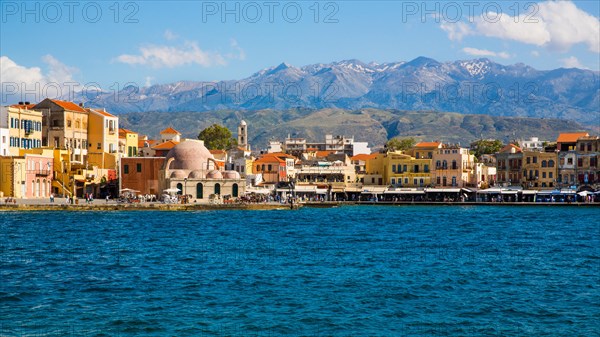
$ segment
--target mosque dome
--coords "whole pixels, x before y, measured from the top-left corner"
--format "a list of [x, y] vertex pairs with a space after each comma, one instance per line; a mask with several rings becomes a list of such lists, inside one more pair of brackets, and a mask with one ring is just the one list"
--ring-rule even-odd
[[222, 179], [223, 177], [220, 171], [216, 170], [210, 170], [206, 176], [207, 179]]
[[223, 179], [240, 179], [240, 174], [236, 171], [225, 171], [223, 174]]
[[182, 179], [186, 177], [185, 172], [180, 170], [174, 170], [176, 171], [172, 171], [170, 175], [170, 178], [178, 179]]
[[188, 177], [190, 179], [202, 179], [204, 178], [204, 174], [199, 170], [195, 170], [191, 171]]
[[167, 164], [171, 158], [175, 159], [169, 165], [168, 169], [173, 170], [202, 170], [207, 168], [208, 159], [215, 159], [209, 151], [203, 144], [203, 142], [198, 140], [186, 140], [173, 147], [168, 153], [166, 157]]

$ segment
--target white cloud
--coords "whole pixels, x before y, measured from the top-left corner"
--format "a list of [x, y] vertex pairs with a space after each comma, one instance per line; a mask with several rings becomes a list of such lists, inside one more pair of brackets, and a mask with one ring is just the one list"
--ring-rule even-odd
[[538, 3], [530, 7], [528, 12], [514, 17], [506, 13], [499, 13], [490, 12], [474, 18], [472, 25], [462, 22], [453, 23], [443, 22], [441, 28], [446, 31], [450, 40], [458, 40], [467, 35], [481, 35], [525, 43], [563, 52], [568, 51], [573, 45], [582, 44], [587, 46], [590, 51], [600, 53], [600, 23], [599, 19], [580, 9], [572, 1], [547, 1]]
[[572, 56], [567, 58], [561, 59], [562, 63], [565, 68], [573, 68], [586, 69], [577, 58], [578, 57]]
[[75, 68], [67, 66], [51, 55], [44, 55], [41, 60], [46, 64], [46, 73], [39, 67], [26, 67], [18, 64], [7, 56], [0, 56], [0, 77], [2, 80], [2, 85], [0, 89], [2, 93], [2, 103], [5, 104], [18, 101], [29, 101], [36, 102], [48, 97], [69, 97], [69, 87], [73, 88], [81, 85], [73, 80], [73, 76], [78, 70]]
[[192, 42], [188, 41], [182, 46], [177, 47], [169, 46], [150, 45], [139, 48], [140, 55], [122, 54], [115, 59], [119, 62], [129, 64], [149, 65], [154, 68], [172, 68], [190, 64], [197, 64], [205, 67], [209, 67], [215, 65], [225, 65], [225, 58], [221, 54], [204, 51], [199, 48], [196, 42]]
[[165, 39], [170, 40], [168, 41], [174, 40], [178, 38], [178, 35], [174, 34], [172, 31], [167, 29], [164, 33], [164, 35]]
[[241, 48], [238, 44], [237, 40], [233, 39], [231, 39], [230, 46], [234, 51], [233, 53], [230, 53], [225, 56], [230, 59], [245, 60], [246, 56], [244, 49]]
[[444, 22], [440, 25], [442, 29], [447, 32], [449, 39], [453, 41], [461, 41], [465, 36], [473, 34], [473, 33], [467, 24], [463, 22]]
[[510, 58], [510, 54], [506, 52], [496, 52], [488, 50], [482, 49], [473, 48], [469, 47], [466, 47], [461, 50], [465, 53], [473, 56], [486, 57], [497, 57], [505, 59]]
[[148, 76], [145, 77], [145, 82], [144, 86], [146, 87], [150, 87], [152, 84], [153, 79], [154, 81], [154, 77]]
[[538, 51], [534, 50], [532, 52], [531, 50], [531, 55], [534, 57], [539, 57], [540, 55], [540, 53]]

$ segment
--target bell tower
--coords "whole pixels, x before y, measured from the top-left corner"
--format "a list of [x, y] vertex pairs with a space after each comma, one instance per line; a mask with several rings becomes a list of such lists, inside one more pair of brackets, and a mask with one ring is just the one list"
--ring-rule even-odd
[[238, 126], [238, 137], [237, 135], [238, 146], [243, 148], [248, 151], [248, 137], [247, 124], [243, 119]]

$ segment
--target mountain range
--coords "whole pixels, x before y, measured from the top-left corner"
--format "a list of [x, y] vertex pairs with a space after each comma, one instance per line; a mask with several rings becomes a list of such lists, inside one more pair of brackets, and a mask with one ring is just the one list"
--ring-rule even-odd
[[409, 62], [375, 63], [364, 63], [358, 60], [349, 60], [324, 64], [313, 64], [298, 68], [285, 63], [259, 71], [244, 79], [212, 82], [183, 81], [146, 87], [128, 86], [117, 92], [92, 93], [82, 98], [90, 105], [106, 107], [108, 111], [120, 114], [135, 112], [197, 112], [227, 110], [254, 111], [269, 109], [282, 110], [299, 108], [308, 109], [341, 109], [354, 110], [367, 108], [400, 110], [453, 112], [494, 116], [509, 116], [543, 118], [556, 118], [576, 121], [591, 129], [600, 129], [600, 95], [599, 72], [574, 68], [569, 69], [537, 70], [524, 64], [502, 65], [485, 58], [450, 62], [441, 62], [425, 57], [419, 57]]

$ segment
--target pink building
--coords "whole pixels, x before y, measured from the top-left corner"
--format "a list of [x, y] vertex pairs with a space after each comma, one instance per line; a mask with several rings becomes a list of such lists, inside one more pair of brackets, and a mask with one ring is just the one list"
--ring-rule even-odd
[[45, 198], [50, 196], [52, 190], [51, 188], [53, 176], [53, 157], [33, 154], [25, 154], [25, 169], [21, 172], [17, 172], [17, 174], [21, 174], [25, 182], [25, 198]]

